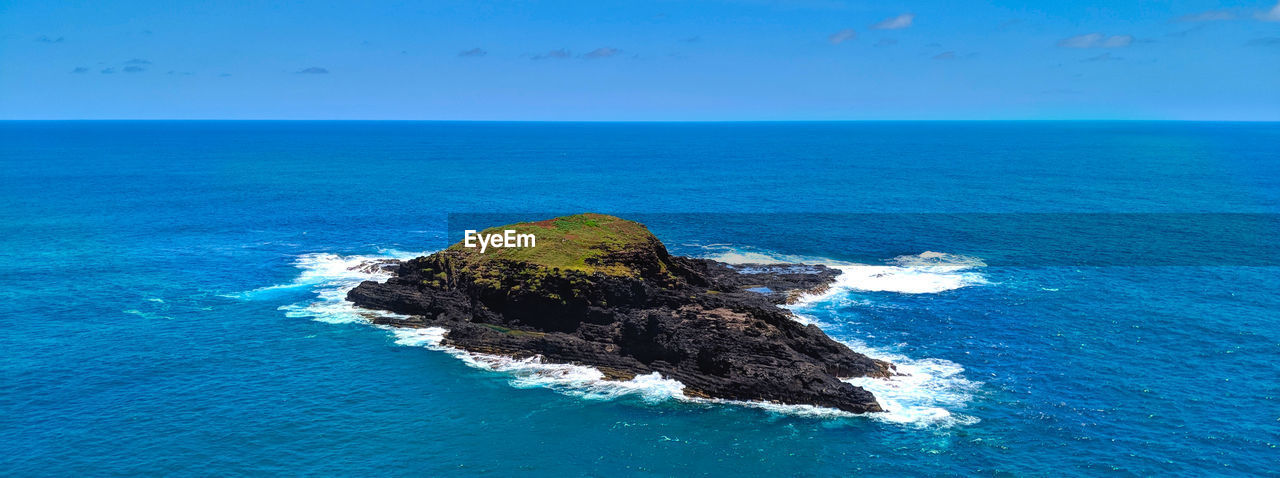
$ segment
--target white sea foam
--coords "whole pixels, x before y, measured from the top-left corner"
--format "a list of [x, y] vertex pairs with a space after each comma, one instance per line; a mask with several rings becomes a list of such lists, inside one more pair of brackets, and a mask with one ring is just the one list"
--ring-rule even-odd
[[[792, 405], [764, 402], [700, 398], [683, 395], [684, 385], [678, 381], [662, 377], [658, 372], [639, 376], [627, 381], [610, 381], [598, 370], [588, 366], [546, 363], [537, 358], [515, 358], [470, 352], [442, 345], [447, 329], [433, 327], [424, 329], [388, 328], [396, 337], [396, 344], [422, 347], [445, 352], [473, 367], [512, 375], [511, 384], [519, 388], [549, 388], [568, 395], [597, 400], [609, 400], [631, 394], [653, 403], [674, 399], [691, 403], [723, 404], [750, 407], [787, 415], [815, 417], [851, 417], [860, 415], [836, 409], [807, 405]], [[953, 377], [963, 369], [949, 362], [936, 360], [914, 361], [899, 356], [893, 358], [899, 365], [899, 371], [912, 374], [890, 380], [864, 378], [846, 380], [852, 384], [864, 387], [876, 395], [886, 413], [865, 415], [871, 418], [888, 422], [924, 426], [932, 425], [949, 426], [977, 421], [960, 415], [954, 415], [937, 404], [962, 405], [968, 397], [951, 390], [950, 384], [938, 380]], [[923, 393], [935, 390], [940, 392], [936, 397]]]
[[[822, 258], [779, 254], [757, 251], [740, 251], [724, 245], [704, 246], [713, 252], [708, 258], [733, 264], [756, 263], [779, 263], [823, 264], [841, 271], [835, 282], [824, 293], [802, 296], [791, 308], [797, 321], [829, 329], [831, 325], [804, 311], [811, 309], [852, 304], [850, 293], [859, 291], [892, 292], [906, 294], [926, 294], [937, 293], [989, 283], [980, 271], [986, 264], [978, 258], [930, 251], [896, 257], [884, 265], [858, 264]], [[863, 377], [846, 380], [873, 393], [887, 413], [870, 415], [873, 419], [918, 426], [950, 426], [976, 423], [978, 418], [954, 412], [965, 407], [982, 384], [965, 379], [962, 365], [942, 359], [916, 359], [884, 349], [872, 347], [860, 341], [841, 340], [860, 354], [894, 363], [900, 375], [885, 379]], [[762, 404], [767, 407], [779, 407], [791, 413], [827, 415], [837, 411], [818, 408], [813, 410], [781, 405]]]
[[[380, 327], [390, 332], [398, 345], [428, 348], [446, 353], [473, 367], [511, 375], [510, 383], [517, 388], [541, 387], [589, 400], [609, 400], [625, 396], [635, 396], [651, 403], [674, 399], [696, 403], [732, 404], [757, 408], [780, 414], [821, 417], [849, 417], [855, 414], [823, 407], [687, 397], [683, 393], [684, 385], [655, 372], [625, 381], [607, 380], [601, 371], [588, 366], [547, 363], [538, 357], [518, 358], [470, 352], [445, 345], [446, 329], [435, 327], [421, 329]], [[860, 353], [892, 362], [906, 375], [887, 380], [867, 378], [850, 379], [849, 383], [863, 387], [874, 393], [887, 413], [865, 415], [886, 422], [924, 426], [948, 426], [975, 422], [976, 419], [948, 411], [968, 403], [977, 385], [962, 378], [963, 368], [951, 362], [933, 359], [918, 360], [876, 349], [857, 342], [848, 344]], [[316, 299], [279, 307], [290, 317], [307, 317], [327, 323], [369, 323], [376, 316], [406, 318], [401, 315], [358, 308], [344, 299], [347, 293], [364, 280], [386, 280], [390, 273], [373, 265], [384, 259], [414, 257], [422, 254], [385, 251], [383, 255], [344, 256], [333, 254], [305, 254], [294, 263], [301, 271], [298, 278], [287, 284], [257, 289], [241, 295], [245, 299], [256, 299], [262, 291], [306, 287], [317, 295]], [[834, 265], [838, 267], [944, 267], [932, 273], [944, 274], [976, 267], [948, 263], [944, 265], [878, 266]], [[761, 262], [779, 262], [779, 256], [743, 254], [740, 263]], [[806, 298], [806, 305], [837, 298], [831, 291], [821, 296]], [[797, 320], [817, 322], [813, 317], [797, 313]], [[836, 288], [868, 290], [838, 283]], [[826, 261], [790, 261], [810, 263], [830, 263]]]
[[[683, 384], [655, 373], [639, 376], [627, 381], [607, 380], [602, 372], [594, 368], [580, 365], [546, 363], [539, 357], [519, 358], [469, 352], [442, 344], [448, 331], [442, 328], [407, 328], [379, 327], [392, 332], [398, 345], [423, 347], [448, 353], [472, 367], [509, 374], [512, 385], [519, 388], [543, 387], [586, 399], [607, 400], [631, 394], [647, 401], [660, 401], [683, 396]], [[295, 264], [301, 271], [299, 278], [289, 284], [258, 289], [254, 291], [307, 287], [318, 295], [315, 300], [287, 305], [280, 307], [288, 317], [307, 317], [326, 323], [369, 323], [376, 317], [409, 318], [403, 315], [359, 308], [344, 298], [350, 290], [366, 280], [386, 280], [392, 274], [377, 267], [378, 262], [386, 259], [415, 257], [424, 253], [404, 253], [389, 251], [386, 255], [370, 256], [342, 256], [334, 254], [308, 254], [299, 257]]]
[[437, 327], [419, 329], [403, 328], [388, 328], [395, 336], [397, 345], [417, 346], [445, 352], [473, 367], [512, 375], [511, 384], [519, 388], [550, 388], [569, 395], [598, 400], [610, 400], [626, 395], [635, 395], [648, 401], [657, 402], [683, 396], [684, 385], [677, 381], [664, 378], [657, 372], [638, 376], [626, 381], [608, 381], [602, 372], [592, 367], [568, 364], [546, 363], [537, 357], [518, 358], [470, 352], [442, 344], [448, 330]]
[[964, 368], [958, 364], [947, 360], [929, 358], [915, 359], [854, 343], [848, 345], [857, 352], [895, 364], [898, 375], [888, 379], [880, 379], [863, 377], [844, 380], [849, 383], [862, 387], [874, 394], [885, 412], [873, 417], [884, 421], [921, 426], [943, 426], [966, 425], [976, 423], [979, 419], [953, 411], [964, 408], [973, 398], [981, 384], [968, 380], [963, 376]]
[[289, 284], [256, 289], [248, 293], [248, 298], [253, 298], [255, 293], [283, 288], [305, 287], [317, 294], [317, 300], [279, 307], [290, 317], [311, 317], [321, 322], [338, 323], [367, 322], [372, 315], [381, 315], [402, 318], [408, 317], [379, 311], [360, 309], [345, 300], [347, 292], [366, 280], [384, 281], [393, 275], [378, 265], [389, 259], [405, 259], [415, 257], [423, 253], [410, 253], [395, 251], [387, 251], [382, 255], [366, 255], [344, 256], [333, 254], [304, 254], [295, 261], [295, 266], [302, 271], [300, 276]]
[[977, 270], [987, 265], [979, 259], [967, 256], [927, 251], [919, 254], [900, 256], [888, 261], [888, 265], [868, 265], [815, 257], [782, 254], [760, 251], [745, 251], [722, 245], [702, 246], [709, 251], [708, 258], [729, 264], [774, 263], [819, 264], [839, 269], [841, 273], [826, 295], [811, 296], [806, 300], [822, 300], [829, 295], [851, 290], [912, 294], [937, 293], [987, 283], [986, 278]]
[[737, 265], [742, 264], [762, 264], [783, 263], [806, 264], [831, 264], [832, 260], [806, 256], [782, 254], [762, 251], [754, 251], [739, 249], [726, 244], [711, 244], [700, 246], [709, 252], [703, 257], [720, 262]]
[[317, 286], [333, 286], [351, 283], [351, 288], [365, 280], [385, 280], [392, 276], [389, 272], [375, 266], [378, 262], [390, 259], [410, 259], [425, 254], [420, 252], [408, 252], [391, 249], [382, 249], [380, 255], [359, 255], [345, 256], [328, 253], [316, 253], [304, 254], [295, 259], [294, 265], [300, 270], [299, 276], [289, 283], [267, 286], [244, 292], [223, 296], [250, 300], [265, 297], [277, 292], [293, 290], [303, 290]]
[[946, 265], [833, 265], [842, 272], [833, 285], [832, 290], [848, 289], [853, 290], [894, 292], [908, 294], [938, 293], [986, 283], [984, 276], [979, 272], [971, 270], [982, 265], [969, 265], [964, 262]]

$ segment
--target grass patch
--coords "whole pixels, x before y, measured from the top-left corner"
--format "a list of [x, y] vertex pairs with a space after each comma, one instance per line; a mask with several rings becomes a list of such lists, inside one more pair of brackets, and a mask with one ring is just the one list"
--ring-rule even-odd
[[589, 273], [601, 273], [612, 275], [635, 276], [637, 272], [624, 265], [604, 260], [608, 255], [625, 252], [650, 250], [661, 245], [659, 240], [640, 223], [602, 214], [587, 213], [539, 221], [492, 227], [479, 232], [483, 235], [500, 234], [507, 230], [514, 230], [518, 234], [533, 234], [536, 238], [535, 247], [501, 248], [490, 247], [482, 255], [477, 248], [466, 248], [461, 241], [448, 249], [465, 253], [479, 264], [490, 261], [500, 260], [531, 263], [552, 269], [573, 270]]

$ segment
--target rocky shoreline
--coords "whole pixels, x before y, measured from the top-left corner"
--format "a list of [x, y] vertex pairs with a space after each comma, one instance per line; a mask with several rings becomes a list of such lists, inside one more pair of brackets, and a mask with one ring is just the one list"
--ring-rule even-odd
[[780, 306], [802, 294], [825, 290], [840, 271], [817, 265], [763, 264], [731, 265], [709, 260], [673, 256], [642, 225], [610, 216], [589, 214], [507, 226], [540, 234], [541, 250], [483, 254], [456, 245], [431, 255], [375, 267], [394, 268], [394, 277], [385, 282], [366, 281], [349, 292], [347, 298], [358, 306], [410, 316], [406, 319], [378, 317], [374, 323], [397, 327], [441, 327], [448, 330], [444, 344], [468, 351], [521, 358], [537, 356], [548, 362], [587, 365], [601, 370], [609, 379], [623, 380], [654, 372], [683, 383], [688, 396], [828, 407], [856, 413], [883, 411], [872, 393], [840, 380], [853, 377], [887, 377], [893, 374], [892, 364], [866, 357], [827, 337], [819, 327], [797, 323], [790, 311]]

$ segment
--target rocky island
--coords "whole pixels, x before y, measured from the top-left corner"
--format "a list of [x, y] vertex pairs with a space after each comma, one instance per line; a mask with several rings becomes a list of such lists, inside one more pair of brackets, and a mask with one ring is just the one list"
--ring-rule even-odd
[[366, 281], [349, 292], [348, 299], [360, 307], [395, 312], [412, 318], [377, 318], [374, 322], [397, 327], [441, 327], [448, 330], [445, 344], [469, 351], [518, 357], [539, 356], [547, 362], [580, 364], [597, 368], [611, 379], [623, 380], [654, 372], [683, 383], [688, 396], [828, 407], [856, 413], [882, 411], [872, 393], [840, 380], [852, 377], [887, 377], [893, 374], [892, 364], [866, 357], [829, 338], [818, 326], [800, 324], [782, 305], [803, 293], [822, 291], [840, 271], [818, 265], [730, 265], [714, 261], [670, 255], [663, 244], [641, 224], [607, 215], [581, 214], [542, 221], [501, 226], [481, 231], [480, 235], [510, 231], [537, 236], [534, 247], [492, 248], [482, 253], [459, 242], [442, 251], [395, 265], [395, 276], [385, 282]]

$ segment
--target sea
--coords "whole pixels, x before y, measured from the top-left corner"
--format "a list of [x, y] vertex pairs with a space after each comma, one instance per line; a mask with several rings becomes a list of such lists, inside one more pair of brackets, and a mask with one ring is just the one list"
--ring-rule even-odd
[[[0, 121], [0, 475], [13, 476], [939, 476], [1280, 476], [1280, 123], [1122, 122], [860, 122], [612, 123], [252, 121]], [[811, 406], [689, 399], [679, 382], [654, 374], [612, 383], [591, 367], [471, 354], [444, 345], [444, 329], [401, 330], [376, 327], [343, 297], [358, 282], [387, 278], [367, 261], [420, 256], [462, 239], [460, 231], [579, 212], [607, 213], [644, 222], [673, 253], [741, 264], [776, 262], [831, 265], [844, 271], [832, 288], [787, 307], [861, 353], [894, 362], [903, 376], [851, 381], [876, 393], [885, 413], [856, 415]]]

